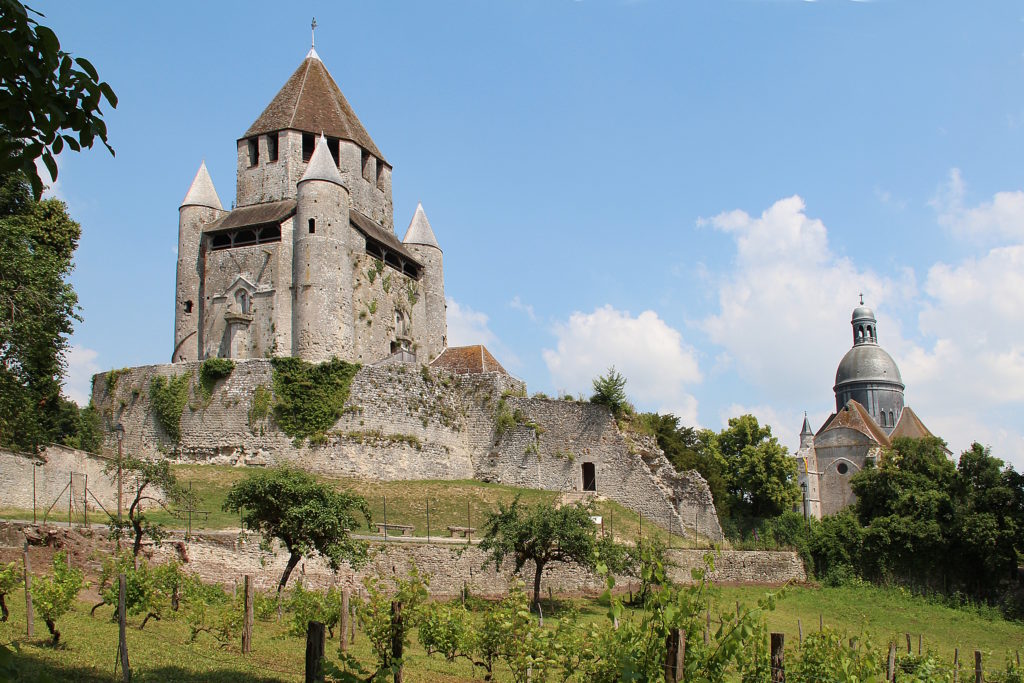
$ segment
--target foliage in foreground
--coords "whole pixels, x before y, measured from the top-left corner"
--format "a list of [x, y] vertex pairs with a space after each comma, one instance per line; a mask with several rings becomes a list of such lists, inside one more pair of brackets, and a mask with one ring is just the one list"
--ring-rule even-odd
[[53, 644], [58, 645], [60, 638], [60, 633], [55, 623], [70, 610], [84, 584], [82, 571], [69, 566], [65, 552], [59, 552], [54, 557], [52, 567], [52, 575], [39, 577], [33, 580], [31, 587], [33, 607], [46, 624], [51, 634]]

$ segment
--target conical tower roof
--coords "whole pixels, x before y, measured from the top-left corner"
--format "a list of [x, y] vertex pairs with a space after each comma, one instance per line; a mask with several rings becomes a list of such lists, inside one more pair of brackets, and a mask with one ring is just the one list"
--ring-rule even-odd
[[811, 428], [807, 414], [805, 413], [802, 427], [800, 435], [802, 437], [809, 436], [813, 436], [814, 432]]
[[181, 205], [181, 206], [194, 205], [209, 207], [223, 211], [223, 207], [215, 189], [204, 160], [200, 166]]
[[311, 51], [266, 108], [245, 133], [243, 138], [286, 129], [293, 129], [316, 134], [323, 133], [328, 136], [354, 142], [380, 159], [384, 158], [337, 85], [314, 50]]
[[325, 136], [321, 134], [305, 171], [299, 182], [311, 180], [321, 180], [331, 182], [344, 187], [344, 181], [334, 161]]
[[416, 244], [430, 246], [440, 249], [432, 229], [423, 209], [422, 204], [418, 203], [417, 208], [411, 221], [403, 241], [404, 244]]

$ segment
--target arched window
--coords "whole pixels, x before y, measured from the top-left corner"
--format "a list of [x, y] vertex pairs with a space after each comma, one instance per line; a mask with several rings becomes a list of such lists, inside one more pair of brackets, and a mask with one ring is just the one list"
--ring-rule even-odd
[[895, 426], [894, 415], [893, 411], [889, 410], [889, 425], [891, 426]]
[[880, 426], [885, 427], [887, 426], [886, 419], [886, 415], [885, 410], [881, 411], [880, 420]]
[[858, 326], [857, 331], [857, 335], [858, 339], [863, 339], [864, 337], [864, 327], [862, 326]]

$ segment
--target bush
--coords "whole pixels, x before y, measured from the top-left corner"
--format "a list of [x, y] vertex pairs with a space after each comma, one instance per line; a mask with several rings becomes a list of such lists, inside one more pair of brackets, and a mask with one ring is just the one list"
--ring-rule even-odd
[[611, 366], [606, 374], [594, 379], [593, 384], [594, 393], [589, 400], [592, 403], [608, 406], [614, 416], [621, 417], [628, 404], [625, 391], [626, 379]]
[[168, 379], [162, 376], [157, 376], [152, 379], [150, 386], [150, 396], [152, 408], [157, 421], [173, 442], [177, 443], [181, 440], [180, 422], [182, 413], [187, 403], [191, 381], [188, 373]]
[[56, 622], [70, 610], [84, 584], [82, 571], [69, 567], [66, 554], [63, 550], [55, 555], [52, 563], [53, 575], [38, 577], [32, 582], [31, 591], [34, 609], [44, 620], [52, 636], [53, 645], [59, 644], [60, 634], [56, 627]]

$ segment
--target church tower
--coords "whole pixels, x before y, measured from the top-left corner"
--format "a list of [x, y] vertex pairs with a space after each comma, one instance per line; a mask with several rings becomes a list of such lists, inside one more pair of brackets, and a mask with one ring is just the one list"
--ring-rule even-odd
[[862, 304], [854, 309], [851, 320], [853, 335], [853, 347], [846, 354], [838, 366], [834, 387], [837, 413], [850, 401], [854, 400], [864, 407], [875, 422], [888, 436], [899, 422], [904, 406], [904, 386], [898, 367], [890, 355], [878, 345], [877, 324], [874, 312]]
[[199, 337], [202, 297], [202, 271], [203, 260], [200, 249], [203, 228], [225, 214], [204, 161], [200, 167], [179, 209], [179, 220], [176, 281], [175, 326], [174, 346], [171, 362], [194, 361], [200, 359]]

